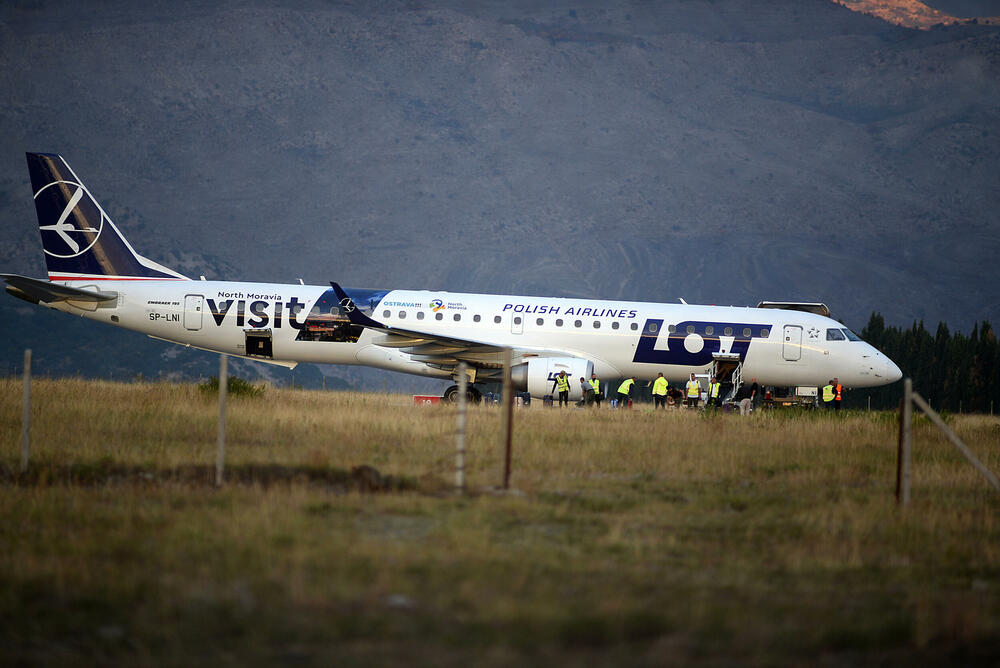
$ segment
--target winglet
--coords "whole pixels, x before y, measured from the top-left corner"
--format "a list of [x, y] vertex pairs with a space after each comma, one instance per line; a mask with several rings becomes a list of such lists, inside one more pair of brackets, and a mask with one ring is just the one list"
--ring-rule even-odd
[[337, 283], [331, 281], [331, 285], [339, 301], [341, 310], [345, 314], [353, 325], [384, 330], [390, 329], [366, 315], [359, 309], [355, 303]]

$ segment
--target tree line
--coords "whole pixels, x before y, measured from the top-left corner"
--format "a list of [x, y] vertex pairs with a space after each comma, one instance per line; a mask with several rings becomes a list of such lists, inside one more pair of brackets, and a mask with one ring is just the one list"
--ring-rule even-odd
[[[913, 379], [913, 386], [935, 409], [953, 412], [981, 412], [1000, 411], [1000, 384], [997, 377], [1000, 372], [1000, 344], [994, 331], [988, 322], [975, 323], [969, 335], [952, 331], [941, 321], [933, 334], [925, 328], [923, 321], [915, 322], [907, 329], [894, 326], [886, 327], [882, 314], [873, 312], [867, 325], [861, 332], [861, 337], [893, 360], [901, 370], [904, 376]], [[849, 393], [845, 399], [850, 408], [865, 408], [870, 396], [872, 409], [888, 409], [897, 407], [902, 391], [901, 382], [879, 388], [860, 388]]]

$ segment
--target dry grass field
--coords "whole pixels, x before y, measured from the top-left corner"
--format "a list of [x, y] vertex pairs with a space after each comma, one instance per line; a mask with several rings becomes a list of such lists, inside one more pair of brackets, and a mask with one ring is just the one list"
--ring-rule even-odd
[[[637, 409], [627, 412], [544, 409], [539, 404], [515, 412], [514, 494], [495, 493], [501, 474], [500, 411], [483, 406], [469, 410], [469, 495], [452, 495], [455, 408], [413, 406], [408, 396], [267, 389], [260, 397], [230, 397], [226, 486], [212, 488], [217, 403], [196, 386], [36, 380], [33, 386], [32, 469], [19, 476], [21, 381], [9, 378], [0, 382], [0, 663], [7, 665], [157, 664], [447, 665], [911, 664], [915, 663], [994, 664], [1000, 661], [1000, 497], [924, 419], [915, 424], [913, 502], [904, 513], [894, 503], [896, 419], [892, 414], [708, 416]], [[1000, 471], [1000, 418], [950, 415], [951, 424], [991, 470]], [[394, 479], [394, 491], [360, 492], [348, 472], [365, 463]]]

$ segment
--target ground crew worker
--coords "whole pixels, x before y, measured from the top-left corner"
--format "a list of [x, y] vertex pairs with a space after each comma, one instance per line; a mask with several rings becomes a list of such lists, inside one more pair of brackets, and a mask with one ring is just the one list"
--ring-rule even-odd
[[710, 382], [706, 407], [718, 407], [720, 404], [719, 396], [721, 385], [718, 381], [716, 376], [713, 376]]
[[594, 392], [594, 396], [597, 406], [600, 407], [603, 397], [601, 393], [600, 386], [600, 382], [596, 375], [597, 374], [592, 373], [590, 384]]
[[653, 383], [652, 393], [654, 400], [654, 408], [666, 408], [666, 397], [668, 385], [668, 381], [664, 377], [661, 371]]
[[700, 383], [696, 380], [694, 372], [690, 374], [690, 379], [686, 384], [686, 395], [689, 408], [690, 407], [697, 408], [700, 399], [701, 389]]
[[585, 406], [590, 406], [594, 404], [594, 392], [592, 386], [587, 381], [584, 376], [580, 376], [579, 380], [580, 380], [581, 389], [583, 396], [583, 402]]
[[822, 395], [823, 407], [825, 410], [829, 410], [833, 408], [832, 403], [834, 401], [835, 391], [832, 378], [822, 389]]
[[834, 389], [835, 393], [834, 400], [834, 411], [840, 411], [841, 407], [842, 398], [843, 392], [843, 386], [839, 383], [839, 379], [835, 377], [833, 380]]
[[559, 406], [561, 407], [565, 404], [568, 408], [568, 399], [570, 387], [569, 384], [569, 380], [564, 369], [555, 377], [553, 388], [558, 390], [559, 398]]
[[631, 389], [637, 378], [633, 376], [634, 377], [627, 378], [621, 383], [617, 390], [618, 398], [618, 408], [627, 408], [629, 403]]

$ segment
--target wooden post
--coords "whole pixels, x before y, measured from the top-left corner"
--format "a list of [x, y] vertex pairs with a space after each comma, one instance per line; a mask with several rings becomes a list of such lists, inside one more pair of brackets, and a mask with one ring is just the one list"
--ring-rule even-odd
[[512, 354], [509, 348], [504, 350], [503, 390], [504, 412], [504, 423], [503, 434], [505, 454], [505, 463], [503, 481], [503, 489], [509, 489], [509, 485], [511, 469], [512, 445], [513, 395], [511, 374]]
[[223, 471], [225, 455], [226, 417], [226, 407], [228, 391], [228, 380], [227, 363], [228, 357], [225, 355], [220, 355], [219, 383], [219, 406], [218, 429], [217, 451], [215, 484], [220, 487], [223, 483]]
[[910, 498], [911, 466], [912, 432], [912, 381], [909, 377], [904, 380], [904, 393], [901, 417], [901, 488], [900, 503], [904, 508], [909, 504]]
[[467, 397], [467, 363], [463, 361], [458, 364], [459, 379], [458, 384], [457, 411], [456, 454], [456, 463], [455, 482], [456, 492], [463, 493], [465, 489], [465, 441]]
[[30, 457], [30, 413], [31, 393], [30, 389], [31, 379], [31, 349], [26, 349], [24, 353], [23, 388], [23, 401], [22, 422], [21, 445], [21, 456], [20, 469], [21, 473], [25, 473], [28, 469]]
[[1000, 480], [990, 471], [986, 468], [961, 440], [919, 394], [913, 393], [912, 400], [935, 424], [944, 434], [960, 451], [966, 458], [987, 480], [991, 486], [1000, 491]]
[[901, 504], [902, 486], [902, 471], [903, 449], [904, 416], [903, 414], [905, 398], [901, 397], [899, 401], [898, 430], [897, 453], [896, 481], [895, 494], [897, 505]]

